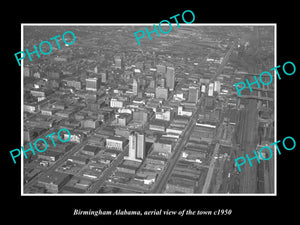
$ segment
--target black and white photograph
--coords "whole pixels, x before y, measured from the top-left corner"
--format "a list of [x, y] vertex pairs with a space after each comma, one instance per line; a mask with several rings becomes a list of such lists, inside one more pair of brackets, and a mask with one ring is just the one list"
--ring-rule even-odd
[[231, 224], [251, 222], [269, 224], [284, 219], [292, 221], [297, 218], [299, 207], [293, 203], [298, 201], [297, 188], [298, 161], [297, 140], [298, 127], [297, 90], [298, 42], [296, 5], [287, 3], [225, 2], [198, 2], [193, 5], [187, 3], [157, 4], [153, 2], [104, 2], [78, 2], [40, 3], [36, 7], [27, 3], [5, 8], [2, 18], [3, 26], [2, 97], [3, 139], [2, 155], [4, 220], [14, 222], [17, 218], [27, 224], [84, 224], [91, 225], [114, 224]]
[[[23, 24], [23, 51], [15, 57], [22, 63], [23, 75], [23, 144], [24, 148], [22, 190], [24, 194], [159, 194], [169, 195], [192, 194], [198, 195], [221, 194], [275, 194], [275, 179], [274, 146], [259, 153], [260, 148], [275, 142], [274, 117], [274, 99], [276, 76], [273, 71], [276, 46], [276, 25], [269, 24], [182, 24], [166, 23], [152, 26], [103, 24], [89, 25]], [[136, 31], [147, 34], [143, 39], [131, 38]], [[260, 157], [246, 161], [246, 153], [251, 158], [255, 156], [254, 150]], [[160, 33], [168, 30], [172, 30], [167, 34]], [[261, 71], [271, 71], [260, 75]]]

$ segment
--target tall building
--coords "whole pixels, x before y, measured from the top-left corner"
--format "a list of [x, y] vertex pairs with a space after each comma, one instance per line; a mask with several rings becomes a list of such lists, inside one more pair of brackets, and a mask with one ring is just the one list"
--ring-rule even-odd
[[137, 79], [134, 78], [133, 81], [133, 93], [134, 95], [138, 95], [139, 88], [139, 84]]
[[149, 87], [154, 89], [156, 85], [156, 80], [154, 79], [153, 78], [150, 82]]
[[214, 84], [215, 83], [209, 83], [208, 90], [208, 96], [213, 96]]
[[189, 88], [188, 97], [188, 102], [190, 102], [197, 103], [199, 98], [199, 88], [194, 86], [190, 86]]
[[214, 81], [214, 91], [218, 93], [220, 93], [221, 89], [221, 86], [220, 81]]
[[133, 160], [137, 159], [136, 154], [136, 150], [137, 142], [136, 135], [135, 137], [134, 133], [130, 133], [129, 138], [129, 149], [128, 158], [126, 156], [125, 159], [130, 159]]
[[166, 87], [166, 79], [165, 78], [161, 78], [160, 81], [160, 86], [164, 88]]
[[98, 78], [87, 78], [86, 81], [86, 90], [89, 91], [98, 91], [99, 87], [100, 87], [100, 83], [98, 82]]
[[201, 85], [201, 92], [204, 93], [205, 93], [206, 87], [205, 85]]
[[137, 158], [140, 159], [144, 159], [145, 157], [146, 144], [145, 141], [145, 135], [142, 133], [138, 133], [137, 136]]
[[174, 90], [175, 82], [175, 71], [174, 67], [167, 67], [167, 71], [165, 76], [166, 78], [166, 87], [170, 89], [170, 90]]
[[138, 80], [138, 83], [141, 90], [145, 90], [147, 82], [145, 78], [144, 77], [140, 77]]
[[139, 133], [139, 132], [134, 131], [130, 133], [129, 138], [129, 153], [127, 157], [124, 158], [128, 160], [138, 161], [142, 161], [145, 157], [145, 136], [143, 133]]
[[115, 59], [115, 68], [122, 69], [122, 60], [120, 56], [115, 56], [114, 61]]
[[107, 71], [99, 73], [101, 74], [101, 81], [102, 83], [106, 83], [108, 78], [107, 77]]

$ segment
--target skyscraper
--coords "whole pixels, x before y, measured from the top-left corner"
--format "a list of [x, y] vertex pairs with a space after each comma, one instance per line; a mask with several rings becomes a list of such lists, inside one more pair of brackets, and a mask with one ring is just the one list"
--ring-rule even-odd
[[132, 131], [129, 136], [129, 151], [128, 156], [123, 157], [127, 160], [140, 161], [142, 161], [145, 157], [145, 136], [143, 133], [135, 132], [137, 131]]
[[155, 88], [156, 86], [156, 80], [154, 79], [153, 78], [150, 82], [149, 87], [151, 88]]
[[162, 78], [160, 80], [160, 86], [164, 88], [166, 87], [166, 79]]
[[86, 90], [89, 91], [98, 91], [98, 90], [100, 86], [98, 80], [98, 78], [87, 78], [86, 81]]
[[136, 133], [137, 141], [137, 158], [140, 159], [144, 159], [145, 157], [145, 135], [142, 133]]
[[102, 83], [106, 83], [107, 79], [107, 71], [99, 73], [101, 74], [101, 81]]
[[139, 84], [137, 79], [134, 78], [133, 81], [133, 93], [134, 95], [138, 95]]
[[122, 60], [120, 56], [115, 56], [114, 60], [115, 58], [115, 67], [119, 69], [122, 69]]
[[134, 132], [132, 132], [131, 134], [130, 132], [129, 139], [129, 150], [128, 157], [125, 157], [125, 159], [134, 160], [136, 160], [136, 156], [137, 150], [136, 152], [137, 144], [137, 139], [135, 135], [134, 136]]
[[175, 82], [175, 71], [174, 67], [167, 67], [167, 71], [165, 76], [166, 78], [166, 87], [170, 89], [170, 90], [174, 90]]
[[220, 93], [221, 89], [221, 86], [220, 81], [214, 81], [214, 91], [218, 93]]
[[215, 83], [209, 83], [208, 89], [209, 87], [208, 92], [208, 96], [213, 96], [214, 84]]

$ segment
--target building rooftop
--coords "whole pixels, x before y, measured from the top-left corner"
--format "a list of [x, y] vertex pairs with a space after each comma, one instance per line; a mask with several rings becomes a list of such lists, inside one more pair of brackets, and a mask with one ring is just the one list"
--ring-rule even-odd
[[164, 139], [160, 139], [162, 138], [159, 139], [155, 142], [163, 144], [168, 144], [172, 145], [174, 142], [175, 141]]
[[45, 175], [40, 178], [39, 179], [40, 182], [47, 183], [52, 183], [58, 185], [63, 182], [66, 178], [70, 176], [69, 174], [66, 174], [58, 172], [53, 171], [53, 172], [50, 173]]
[[154, 119], [150, 121], [151, 126], [152, 125], [163, 126], [165, 127], [168, 126], [170, 122], [168, 121]]
[[123, 142], [127, 140], [126, 138], [119, 136], [121, 137], [117, 136], [110, 136], [105, 140], [109, 140], [107, 139], [112, 140], [122, 141]]
[[98, 150], [99, 152], [99, 148], [95, 146], [87, 145], [85, 145], [83, 149], [85, 151], [96, 153]]
[[71, 157], [70, 155], [68, 159], [79, 161], [86, 162], [87, 158], [80, 156], [71, 155]]
[[42, 155], [51, 156], [49, 157], [53, 156], [54, 157], [59, 156], [63, 153], [55, 151], [51, 151], [47, 150], [49, 151], [42, 152], [38, 154]]

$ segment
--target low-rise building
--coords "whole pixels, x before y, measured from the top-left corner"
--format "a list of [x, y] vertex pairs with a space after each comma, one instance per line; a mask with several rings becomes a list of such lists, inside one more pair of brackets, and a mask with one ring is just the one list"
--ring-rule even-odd
[[89, 159], [84, 157], [72, 155], [72, 156], [69, 157], [68, 160], [75, 163], [82, 165], [86, 165], [88, 163]]
[[127, 139], [129, 139], [130, 131], [127, 127], [116, 127], [115, 132], [116, 135], [121, 136]]
[[113, 136], [106, 139], [106, 148], [111, 148], [119, 150], [123, 150], [125, 146], [128, 142], [128, 140], [123, 137], [119, 137]]
[[85, 120], [81, 121], [81, 126], [84, 128], [90, 128], [94, 129], [98, 127], [99, 127], [100, 124], [98, 119], [92, 118], [86, 118]]
[[34, 104], [27, 103], [23, 105], [23, 109], [25, 113], [26, 112], [32, 113], [36, 112], [37, 108], [37, 106], [38, 105]]
[[155, 97], [159, 99], [160, 98], [166, 100], [168, 99], [168, 95], [169, 93], [168, 88], [160, 87], [156, 87], [155, 92]]
[[94, 156], [97, 155], [97, 154], [100, 150], [101, 149], [95, 146], [87, 145], [85, 145], [83, 149], [82, 148], [81, 152], [90, 156]]
[[184, 181], [180, 179], [172, 178], [170, 178], [166, 186], [166, 192], [169, 193], [178, 193], [176, 192], [183, 193], [194, 193], [194, 182], [190, 181]]
[[50, 151], [47, 151], [37, 154], [38, 159], [41, 159], [54, 162], [55, 161], [57, 161], [61, 154], [60, 152]]
[[72, 177], [72, 175], [56, 172], [55, 171], [48, 174], [47, 174], [38, 179], [38, 183], [44, 186], [48, 192], [53, 193], [59, 193], [62, 189], [62, 188]]
[[116, 168], [117, 170], [117, 171], [125, 173], [134, 174], [136, 173], [137, 168], [135, 167], [130, 166], [126, 165], [120, 165]]
[[169, 124], [169, 122], [160, 120], [152, 120], [149, 124], [149, 129], [151, 130], [165, 132], [166, 130], [166, 128]]
[[105, 139], [102, 137], [96, 134], [96, 135], [91, 136], [88, 140], [88, 143], [96, 145], [100, 147], [104, 147], [105, 145]]
[[155, 119], [170, 121], [171, 119], [171, 110], [169, 109], [158, 109], [157, 111], [156, 109], [155, 115]]
[[127, 126], [127, 124], [130, 123], [128, 122], [132, 120], [132, 116], [131, 114], [123, 113], [121, 114], [119, 114], [116, 119], [116, 124], [120, 126]]
[[[70, 142], [81, 143], [83, 141], [84, 137], [84, 136], [81, 132], [71, 131], [70, 130], [71, 135], [70, 140]], [[69, 135], [70, 134], [66, 133], [64, 135], [64, 140], [65, 140], [69, 139]]]
[[181, 116], [186, 116], [191, 117], [193, 112], [189, 110], [183, 109], [183, 106], [179, 106], [178, 109], [178, 115]]
[[41, 110], [41, 114], [43, 115], [50, 116], [54, 115], [57, 111], [56, 109], [48, 108], [44, 108], [42, 109]]
[[153, 149], [155, 151], [162, 152], [171, 153], [174, 145], [174, 142], [173, 142], [169, 140], [166, 140], [161, 139], [157, 140], [154, 144]]
[[148, 112], [145, 110], [136, 110], [138, 111], [134, 111], [133, 114], [133, 121], [140, 123], [146, 123], [148, 120]]
[[184, 130], [177, 127], [169, 126], [166, 130], [167, 133], [181, 135], [183, 131]]
[[110, 101], [110, 107], [115, 108], [121, 108], [125, 107], [125, 100], [114, 98], [113, 97]]

